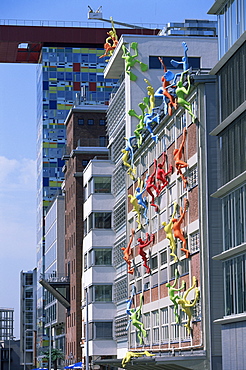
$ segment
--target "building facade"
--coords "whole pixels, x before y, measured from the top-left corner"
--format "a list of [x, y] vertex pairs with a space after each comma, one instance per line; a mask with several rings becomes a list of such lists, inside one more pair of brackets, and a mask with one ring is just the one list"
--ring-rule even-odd
[[20, 276], [20, 364], [26, 367], [27, 370], [33, 368], [36, 364], [36, 302], [37, 280], [37, 275], [36, 268], [30, 271], [21, 271]]
[[[216, 79], [207, 74], [217, 61], [217, 38], [189, 37], [185, 39], [186, 48], [182, 37], [156, 37], [148, 36], [135, 37], [124, 35], [120, 40], [118, 48], [110, 60], [105, 70], [105, 77], [121, 78], [118, 90], [112, 95], [107, 115], [107, 126], [110, 152], [115, 165], [113, 176], [113, 190], [116, 194], [113, 217], [116, 233], [113, 252], [116, 270], [115, 284], [116, 290], [116, 313], [114, 333], [117, 344], [117, 359], [124, 359], [127, 351], [138, 352], [148, 351], [155, 356], [133, 359], [126, 366], [133, 369], [155, 366], [165, 369], [169, 366], [180, 366], [191, 369], [221, 369], [221, 343], [218, 329], [213, 327], [213, 320], [222, 309], [221, 300], [222, 276], [217, 262], [210, 260], [211, 252], [219, 249], [215, 239], [220, 240], [221, 220], [217, 200], [208, 201], [206, 194], [217, 187], [213, 174], [218, 172], [217, 162], [213, 160], [216, 155], [216, 140], [210, 140], [209, 133], [216, 125]], [[172, 115], [169, 110], [170, 101], [163, 99], [165, 68], [179, 81], [186, 75], [184, 83], [188, 102], [187, 106], [176, 105], [173, 99]], [[125, 68], [124, 57], [137, 44], [140, 64], [133, 64], [131, 69]], [[178, 230], [181, 222], [183, 239], [175, 238], [175, 254], [166, 226], [170, 226], [171, 220]], [[151, 91], [158, 92], [162, 86], [162, 96], [157, 94], [152, 117], [152, 125], [140, 126], [149, 113], [150, 99], [154, 97]], [[184, 169], [179, 168], [175, 158], [177, 151], [185, 164]], [[117, 366], [122, 366], [119, 360], [97, 362]], [[141, 313], [138, 317], [141, 323], [134, 321], [141, 307]], [[120, 220], [119, 215], [126, 215], [126, 222]], [[153, 197], [146, 189], [151, 184]], [[173, 60], [179, 61], [179, 68], [175, 68]], [[187, 68], [179, 70], [185, 60]], [[122, 162], [126, 171], [122, 174]], [[160, 173], [165, 174], [165, 179], [161, 177]], [[210, 284], [210, 279], [217, 278]], [[163, 65], [158, 58], [162, 57]], [[144, 69], [142, 63], [148, 67]]]
[[245, 368], [245, 354], [243, 350], [246, 326], [245, 315], [246, 310], [245, 301], [245, 273], [246, 239], [245, 221], [246, 213], [245, 205], [246, 195], [246, 158], [245, 154], [246, 120], [246, 108], [245, 77], [241, 78], [244, 74], [245, 69], [246, 37], [246, 1], [215, 1], [209, 13], [218, 15], [220, 59], [210, 73], [217, 76], [218, 86], [218, 123], [210, 135], [217, 137], [218, 155], [218, 161], [220, 165], [216, 191], [211, 195], [220, 202], [220, 211], [222, 219], [222, 241], [219, 251], [212, 255], [223, 270], [223, 311], [221, 315], [217, 315], [214, 325], [219, 327], [221, 331], [222, 345], [223, 370], [235, 369], [239, 370]]

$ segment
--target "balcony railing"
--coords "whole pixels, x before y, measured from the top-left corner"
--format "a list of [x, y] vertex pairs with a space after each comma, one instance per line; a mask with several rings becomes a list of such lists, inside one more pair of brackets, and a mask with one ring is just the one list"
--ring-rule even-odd
[[102, 136], [98, 138], [80, 138], [78, 141], [78, 147], [107, 147], [108, 143], [108, 138], [104, 136]]

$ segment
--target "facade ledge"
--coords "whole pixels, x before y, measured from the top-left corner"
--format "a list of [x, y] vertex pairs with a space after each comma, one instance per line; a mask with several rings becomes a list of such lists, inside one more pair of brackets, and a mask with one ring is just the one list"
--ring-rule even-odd
[[246, 313], [244, 313], [240, 314], [227, 316], [222, 317], [224, 318], [214, 320], [213, 322], [216, 324], [222, 324], [220, 325], [227, 324], [237, 322], [246, 321]]
[[94, 153], [95, 155], [98, 154], [107, 154], [109, 153], [109, 149], [106, 147], [78, 147], [75, 149], [71, 151], [70, 157], [73, 157], [79, 154]]
[[214, 3], [207, 13], [210, 14], [216, 14], [214, 15], [218, 14], [218, 13], [221, 8], [227, 1], [228, 0], [218, 0], [214, 2]]
[[244, 101], [241, 105], [234, 110], [228, 117], [217, 126], [214, 130], [210, 132], [210, 135], [215, 136], [219, 135], [224, 129], [228, 126], [238, 117], [246, 110], [246, 101]]
[[223, 260], [221, 261], [228, 259], [237, 255], [241, 253], [246, 251], [246, 243], [244, 243], [238, 246], [225, 251], [219, 254], [212, 257], [212, 259], [217, 260]]
[[241, 184], [246, 181], [246, 171], [245, 171], [239, 175], [232, 180], [227, 183], [218, 189], [215, 193], [211, 194], [212, 197], [216, 198], [220, 198], [224, 196], [228, 193], [233, 190]]

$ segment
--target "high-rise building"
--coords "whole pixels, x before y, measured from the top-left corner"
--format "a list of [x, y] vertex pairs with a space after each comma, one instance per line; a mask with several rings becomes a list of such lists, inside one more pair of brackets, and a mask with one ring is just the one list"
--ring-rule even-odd
[[29, 271], [21, 271], [20, 276], [20, 362], [24, 367], [25, 365], [27, 370], [33, 368], [36, 364], [36, 318], [36, 302], [37, 280], [37, 274], [36, 269]]
[[222, 358], [223, 370], [233, 369], [237, 370], [245, 368], [246, 356], [244, 349], [244, 342], [246, 335], [246, 302], [245, 298], [246, 286], [245, 278], [246, 244], [246, 143], [246, 83], [245, 79], [246, 33], [246, 0], [215, 1], [208, 13], [218, 15], [219, 39], [219, 60], [210, 73], [215, 75], [218, 82], [217, 87], [218, 101], [217, 124], [210, 134], [217, 138], [217, 155], [219, 166], [216, 188], [212, 195], [220, 204], [222, 242], [217, 250], [212, 253], [213, 259], [219, 264], [219, 268], [223, 269], [221, 295], [222, 312], [218, 312], [214, 325], [220, 327], [222, 342]]

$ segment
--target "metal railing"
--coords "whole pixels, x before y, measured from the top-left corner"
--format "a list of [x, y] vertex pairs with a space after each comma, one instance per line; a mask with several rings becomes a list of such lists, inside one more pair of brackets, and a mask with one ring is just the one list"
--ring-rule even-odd
[[[20, 20], [12, 19], [0, 19], [0, 25], [13, 26], [28, 26], [51, 27], [70, 27], [101, 28], [111, 28], [110, 22], [98, 21], [91, 21], [87, 22], [83, 21], [66, 21], [44, 20], [26, 20], [18, 19]], [[166, 25], [157, 24], [153, 23], [136, 23], [137, 26], [150, 29], [163, 29]], [[127, 26], [117, 25], [117, 28], [130, 28]]]

